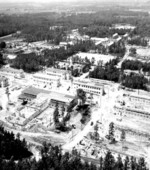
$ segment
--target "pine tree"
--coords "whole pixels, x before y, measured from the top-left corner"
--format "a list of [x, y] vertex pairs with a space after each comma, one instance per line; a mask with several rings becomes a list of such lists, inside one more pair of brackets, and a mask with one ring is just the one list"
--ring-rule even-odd
[[100, 169], [98, 170], [103, 170], [103, 157], [100, 157]]
[[98, 126], [97, 122], [96, 125], [94, 127], [94, 137], [96, 142], [96, 144], [99, 139]]
[[58, 117], [59, 113], [58, 106], [57, 104], [54, 112], [53, 115], [53, 117], [55, 125], [59, 122]]
[[130, 168], [130, 164], [129, 157], [127, 155], [124, 162], [124, 170], [129, 170]]
[[137, 159], [132, 156], [130, 161], [131, 163], [131, 170], [136, 170], [137, 165], [136, 160]]
[[145, 160], [144, 158], [140, 158], [138, 162], [138, 169], [141, 170], [147, 170]]
[[116, 168], [119, 170], [123, 170], [123, 163], [121, 158], [119, 154], [117, 160], [116, 164]]
[[124, 130], [122, 130], [121, 133], [120, 139], [122, 142], [122, 148], [123, 150], [123, 146], [126, 136], [126, 134]]
[[108, 151], [104, 159], [104, 170], [113, 170], [115, 165], [115, 160], [113, 156], [110, 151]]
[[109, 137], [112, 142], [114, 139], [114, 132], [115, 134], [114, 127], [114, 123], [112, 121], [109, 125]]

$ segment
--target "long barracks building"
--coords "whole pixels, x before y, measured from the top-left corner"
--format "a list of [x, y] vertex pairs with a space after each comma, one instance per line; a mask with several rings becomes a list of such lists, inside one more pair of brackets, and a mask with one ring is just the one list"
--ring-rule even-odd
[[134, 116], [138, 117], [150, 119], [150, 112], [148, 112], [141, 110], [124, 107], [120, 107], [116, 106], [113, 108], [115, 109], [114, 113], [115, 115], [124, 116], [133, 116], [136, 117]]

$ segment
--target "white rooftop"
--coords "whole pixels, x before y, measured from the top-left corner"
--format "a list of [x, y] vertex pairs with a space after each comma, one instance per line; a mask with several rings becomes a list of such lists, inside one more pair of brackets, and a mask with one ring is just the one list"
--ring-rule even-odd
[[58, 80], [60, 78], [53, 76], [49, 75], [45, 73], [36, 73], [32, 76], [35, 78], [44, 78], [54, 80]]
[[150, 93], [147, 92], [147, 94], [139, 95], [141, 94], [134, 94], [134, 93], [130, 95], [132, 97], [141, 98], [145, 99], [150, 100]]
[[89, 79], [84, 79], [80, 80], [82, 79], [78, 79], [73, 81], [75, 82], [73, 83], [80, 83], [80, 84], [94, 87], [100, 87], [100, 88], [104, 86], [103, 84], [97, 81], [98, 82], [92, 81]]
[[51, 92], [50, 95], [49, 95], [51, 100], [54, 100], [63, 102], [67, 103], [71, 102], [74, 98], [74, 96], [61, 93], [55, 92]]
[[8, 53], [7, 58], [11, 59], [15, 59], [17, 56], [18, 55], [9, 54]]
[[47, 67], [46, 72], [49, 72], [61, 74], [68, 73], [68, 71], [66, 70], [53, 68], [48, 68]]
[[24, 71], [20, 69], [21, 70], [17, 69], [16, 69], [9, 67], [5, 68], [7, 67], [4, 67], [0, 69], [0, 71], [4, 72], [17, 73], [22, 73]]

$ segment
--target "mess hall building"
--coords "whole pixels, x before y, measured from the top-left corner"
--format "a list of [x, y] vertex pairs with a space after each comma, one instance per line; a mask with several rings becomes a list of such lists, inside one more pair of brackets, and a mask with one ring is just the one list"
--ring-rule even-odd
[[25, 100], [26, 101], [30, 101], [37, 98], [37, 97], [40, 93], [49, 94], [50, 94], [50, 91], [36, 88], [34, 87], [30, 87], [26, 88], [25, 90], [23, 90], [21, 95], [19, 95], [18, 99], [24, 101]]
[[50, 99], [50, 107], [54, 107], [53, 108], [57, 106], [58, 106], [59, 110], [63, 110], [63, 107], [66, 112], [67, 110], [67, 109], [71, 102], [73, 101], [74, 97], [73, 95], [64, 94], [55, 92], [51, 92], [49, 96], [51, 97], [49, 97]]

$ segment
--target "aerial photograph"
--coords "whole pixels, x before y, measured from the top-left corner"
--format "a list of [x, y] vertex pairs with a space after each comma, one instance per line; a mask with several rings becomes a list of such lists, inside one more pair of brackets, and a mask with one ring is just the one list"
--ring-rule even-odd
[[0, 0], [0, 170], [150, 170], [150, 0]]

